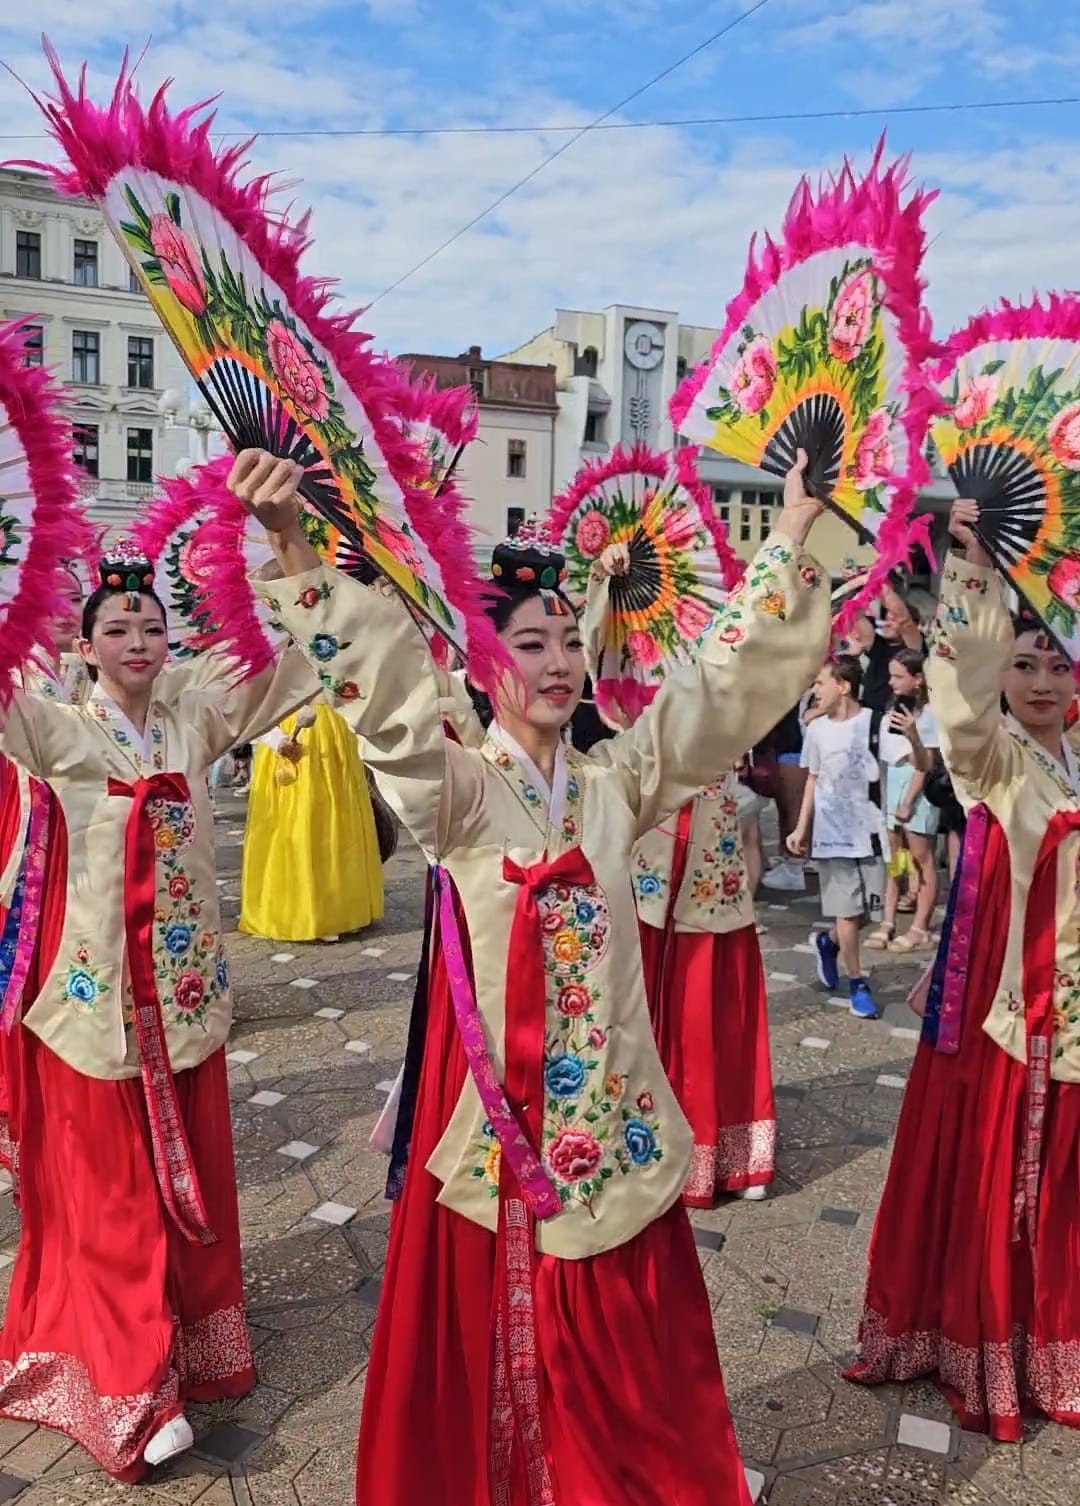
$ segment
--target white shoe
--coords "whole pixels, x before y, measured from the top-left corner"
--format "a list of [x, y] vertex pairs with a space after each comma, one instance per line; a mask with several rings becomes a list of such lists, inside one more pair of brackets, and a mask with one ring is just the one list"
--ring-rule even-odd
[[778, 863], [763, 876], [762, 883], [765, 888], [775, 891], [798, 893], [806, 892], [805, 876], [802, 867], [794, 862], [782, 861]]
[[738, 1194], [742, 1200], [754, 1202], [766, 1200], [767, 1194], [767, 1188], [763, 1185], [756, 1185], [741, 1189]]
[[192, 1429], [186, 1418], [181, 1415], [164, 1424], [153, 1436], [145, 1447], [143, 1456], [146, 1463], [151, 1466], [157, 1466], [190, 1449], [195, 1441]]

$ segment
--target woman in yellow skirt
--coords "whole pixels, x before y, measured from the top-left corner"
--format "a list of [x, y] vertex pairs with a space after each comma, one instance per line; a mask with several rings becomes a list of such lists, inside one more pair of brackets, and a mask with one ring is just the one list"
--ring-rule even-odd
[[280, 729], [255, 747], [243, 856], [240, 931], [281, 941], [315, 941], [359, 931], [383, 917], [382, 867], [371, 800], [355, 734], [328, 704], [319, 703], [282, 723]]

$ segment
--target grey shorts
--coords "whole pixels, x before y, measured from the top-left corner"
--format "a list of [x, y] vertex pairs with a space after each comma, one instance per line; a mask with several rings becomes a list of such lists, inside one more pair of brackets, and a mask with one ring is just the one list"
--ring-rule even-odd
[[827, 919], [856, 918], [880, 912], [886, 887], [885, 865], [880, 857], [871, 856], [863, 859], [836, 857], [817, 860], [822, 916]]

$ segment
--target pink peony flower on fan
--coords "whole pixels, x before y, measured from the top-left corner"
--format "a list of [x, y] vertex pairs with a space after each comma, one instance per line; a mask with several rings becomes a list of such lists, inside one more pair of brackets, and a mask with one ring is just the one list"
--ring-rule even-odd
[[1075, 614], [1080, 613], [1080, 560], [1075, 557], [1064, 557], [1056, 562], [1049, 572], [1047, 579], [1048, 587], [1052, 594]]
[[179, 572], [182, 578], [190, 583], [203, 583], [213, 574], [215, 560], [214, 551], [203, 542], [196, 535], [185, 542], [179, 550], [177, 562]]
[[607, 520], [599, 510], [593, 509], [583, 515], [577, 525], [575, 532], [575, 543], [581, 554], [588, 558], [598, 557], [607, 546], [610, 539], [610, 528]]
[[272, 320], [266, 327], [266, 345], [268, 358], [274, 374], [284, 394], [300, 414], [316, 421], [323, 421], [329, 414], [329, 400], [322, 373], [317, 362], [297, 335], [280, 320]]
[[1080, 471], [1080, 402], [1074, 402], [1062, 410], [1051, 423], [1048, 432], [1048, 441], [1052, 452], [1061, 465], [1070, 470]]
[[632, 630], [627, 635], [626, 646], [632, 660], [638, 665], [646, 669], [655, 667], [661, 662], [662, 652], [658, 644], [648, 633], [638, 630]]
[[685, 549], [694, 544], [698, 531], [696, 521], [690, 509], [684, 506], [677, 506], [663, 516], [662, 529], [665, 540], [675, 549]]
[[870, 268], [863, 268], [850, 276], [839, 288], [833, 307], [828, 337], [828, 348], [831, 355], [845, 364], [857, 359], [871, 334], [875, 305], [875, 280]]
[[681, 597], [674, 603], [673, 614], [677, 626], [684, 639], [693, 642], [700, 638], [712, 621], [712, 614], [702, 603], [691, 597]]
[[729, 390], [733, 399], [743, 413], [756, 414], [763, 409], [771, 397], [775, 386], [777, 371], [775, 359], [771, 346], [765, 337], [757, 336], [747, 344], [735, 367]]
[[384, 515], [378, 515], [375, 521], [376, 532], [380, 541], [389, 552], [415, 574], [423, 574], [423, 562], [413, 540], [394, 522]]
[[167, 213], [159, 213], [150, 217], [148, 233], [151, 245], [169, 287], [180, 304], [193, 315], [200, 316], [207, 311], [206, 287], [195, 250], [189, 238]]
[[996, 399], [998, 390], [998, 382], [991, 376], [975, 376], [961, 388], [953, 412], [954, 421], [958, 428], [969, 429], [980, 423], [986, 418]]
[[893, 473], [895, 458], [891, 437], [892, 419], [887, 409], [881, 408], [871, 414], [857, 445], [853, 468], [853, 480], [855, 488], [861, 492], [869, 491], [887, 481]]

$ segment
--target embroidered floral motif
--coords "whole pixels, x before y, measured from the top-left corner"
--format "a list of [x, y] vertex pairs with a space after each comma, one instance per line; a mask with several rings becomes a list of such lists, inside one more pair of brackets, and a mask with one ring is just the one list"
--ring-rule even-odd
[[228, 993], [229, 977], [218, 930], [207, 927], [203, 919], [204, 901], [196, 896], [182, 860], [194, 840], [196, 819], [193, 806], [185, 802], [154, 800], [147, 804], [147, 813], [153, 827], [159, 865], [159, 902], [156, 910], [153, 949], [158, 989], [163, 1010], [172, 1010], [174, 1022], [187, 1027], [201, 1026], [213, 1004]]
[[633, 878], [634, 888], [639, 899], [644, 900], [654, 899], [664, 893], [668, 886], [668, 879], [649, 865], [642, 854], [636, 854], [635, 863], [639, 871]]
[[362, 694], [358, 685], [354, 681], [337, 679], [324, 672], [319, 672], [319, 679], [325, 688], [342, 702], [352, 702], [361, 698]]
[[335, 657], [344, 649], [348, 649], [352, 644], [348, 641], [342, 643], [334, 635], [326, 633], [318, 633], [310, 641], [308, 647], [309, 652], [319, 663], [327, 663]]
[[768, 615], [776, 616], [780, 622], [786, 620], [786, 598], [782, 592], [771, 592], [760, 601], [760, 609]]
[[[543, 1071], [545, 1097], [543, 1135], [543, 1157], [563, 1204], [574, 1201], [590, 1209], [607, 1181], [662, 1160], [663, 1152], [652, 1092], [645, 1088], [629, 1103], [626, 1075], [604, 1069], [602, 1054], [610, 1038], [593, 1013], [600, 1000], [599, 991], [589, 986], [588, 975], [606, 953], [610, 936], [610, 917], [606, 898], [597, 886], [551, 885], [538, 899], [552, 1013], [546, 1038]], [[472, 1175], [487, 1178], [491, 1166], [484, 1145], [479, 1146]]]
[[581, 976], [595, 968], [606, 952], [610, 931], [610, 917], [606, 898], [598, 886], [573, 886], [555, 884], [542, 891], [537, 901], [544, 941], [546, 970], [558, 982], [580, 982]]
[[64, 998], [79, 1014], [94, 1014], [97, 1010], [99, 998], [110, 992], [110, 985], [102, 981], [100, 967], [93, 964], [90, 951], [84, 944], [76, 949], [74, 960], [69, 964], [67, 975], [62, 984]]
[[[314, 609], [322, 602], [329, 601], [331, 596], [331, 586], [325, 581], [316, 586], [307, 587], [302, 591], [294, 604], [308, 610]], [[269, 600], [268, 604], [271, 610], [276, 613], [281, 610], [279, 603]]]
[[799, 574], [802, 581], [809, 589], [816, 589], [820, 586], [821, 580], [820, 572], [813, 566], [808, 564], [800, 567]]

